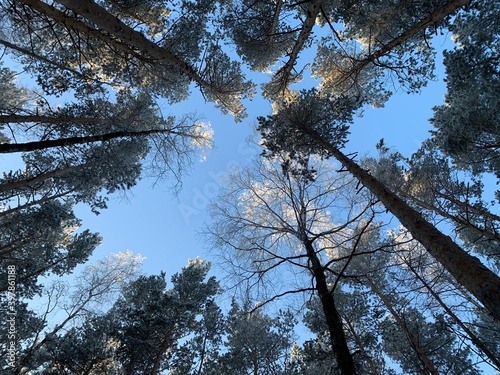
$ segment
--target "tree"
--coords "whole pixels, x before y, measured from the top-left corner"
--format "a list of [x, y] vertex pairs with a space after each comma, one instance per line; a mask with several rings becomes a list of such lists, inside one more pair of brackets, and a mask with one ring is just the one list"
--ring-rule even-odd
[[[353, 356], [358, 374], [385, 374], [390, 373], [385, 364], [386, 356], [380, 344], [380, 332], [378, 328], [378, 323], [383, 312], [378, 306], [373, 306], [368, 293], [360, 288], [356, 288], [352, 283], [346, 288], [336, 288], [335, 297], [346, 328], [346, 337], [352, 350]], [[328, 336], [320, 301], [316, 297], [306, 303], [307, 310], [302, 321], [314, 335], [312, 339], [305, 341], [299, 355], [301, 368], [301, 373], [324, 375], [336, 372], [335, 359], [329, 349]]]
[[[352, 95], [374, 106], [382, 106], [394, 90], [386, 83], [388, 81], [408, 92], [418, 92], [421, 87], [425, 86], [428, 80], [434, 78], [434, 58], [435, 52], [429, 41], [428, 28], [446, 28], [447, 18], [467, 3], [465, 0], [451, 1], [391, 2], [361, 2], [343, 1], [339, 3], [326, 1], [322, 15], [323, 23], [328, 23], [333, 34], [322, 39], [318, 51], [318, 56], [312, 67], [313, 74], [323, 79], [320, 86], [324, 95]], [[341, 33], [334, 30], [333, 23], [344, 23], [344, 29]]]
[[321, 9], [322, 0], [311, 0], [308, 5], [305, 14], [305, 18], [302, 22], [301, 27], [293, 46], [288, 53], [288, 60], [274, 75], [272, 79], [266, 86], [264, 90], [266, 95], [269, 97], [273, 97], [282, 95], [287, 91], [290, 84], [299, 81], [301, 78], [301, 74], [292, 74], [293, 71], [300, 53], [307, 44], [308, 40], [311, 35], [316, 20]]
[[[13, 71], [0, 70], [0, 153], [23, 152], [24, 168], [6, 172], [0, 179], [0, 263], [7, 265], [0, 288], [9, 292], [9, 278], [15, 265], [22, 299], [45, 290], [46, 310], [36, 317], [23, 302], [18, 305], [24, 320], [19, 332], [23, 371], [73, 373], [144, 373], [211, 374], [237, 371], [259, 373], [392, 373], [387, 358], [397, 362], [405, 373], [477, 373], [471, 351], [498, 367], [498, 322], [500, 318], [500, 277], [467, 251], [472, 250], [498, 264], [498, 217], [483, 200], [482, 172], [500, 173], [498, 158], [498, 5], [481, 0], [473, 4], [465, 0], [379, 1], [366, 0], [256, 1], [241, 0], [156, 2], [148, 0], [7, 0], [0, 3], [3, 27], [0, 43], [35, 76], [47, 96], [73, 95], [77, 102], [52, 108], [52, 99], [15, 86]], [[129, 189], [150, 170], [159, 178], [170, 173], [176, 180], [196, 150], [211, 145], [211, 129], [190, 119], [163, 118], [155, 102], [158, 97], [174, 103], [187, 98], [191, 87], [197, 86], [205, 98], [240, 120], [246, 115], [242, 100], [252, 96], [255, 85], [244, 77], [238, 57], [253, 70], [272, 72], [272, 80], [263, 86], [263, 95], [274, 100], [272, 116], [258, 119], [267, 158], [254, 169], [235, 173], [213, 209], [215, 224], [208, 233], [245, 292], [265, 304], [294, 295], [313, 297], [306, 323], [317, 336], [289, 354], [292, 320], [288, 313], [275, 320], [261, 310], [234, 304], [226, 323], [214, 299], [218, 289], [216, 280], [207, 277], [209, 266], [197, 258], [172, 279], [173, 288], [167, 289], [165, 274], [141, 277], [127, 284], [109, 312], [98, 314], [88, 311], [117, 291], [113, 287], [124, 282], [106, 280], [106, 270], [88, 270], [76, 293], [68, 294], [68, 284], [57, 282], [49, 289], [41, 289], [38, 276], [68, 274], [89, 256], [100, 237], [78, 229], [80, 222], [73, 214], [74, 204], [86, 203], [96, 212], [105, 208], [108, 194]], [[394, 154], [360, 164], [340, 151], [346, 142], [350, 123], [366, 104], [382, 106], [395, 89], [416, 92], [435, 76], [431, 32], [453, 31], [458, 46], [445, 54], [448, 91], [444, 105], [435, 108], [433, 137], [411, 159]], [[411, 236], [381, 235], [374, 218], [385, 217], [381, 204], [410, 232]], [[290, 90], [308, 68], [321, 82], [316, 89], [300, 92]], [[66, 313], [59, 324], [49, 322], [51, 312], [62, 300]], [[319, 48], [313, 62], [299, 60], [313, 43]], [[460, 244], [437, 230], [445, 219]], [[340, 162], [338, 174], [327, 168], [332, 156]], [[236, 59], [228, 52], [228, 42], [236, 45]], [[464, 180], [463, 170], [473, 173]], [[413, 243], [417, 239], [427, 252]], [[9, 353], [4, 343], [0, 353]]]
[[77, 265], [86, 261], [102, 240], [100, 236], [85, 230], [78, 233], [81, 221], [74, 216], [72, 203], [62, 203], [58, 201], [48, 201], [37, 207], [33, 207], [2, 216], [0, 222], [0, 269], [0, 293], [8, 290], [8, 277], [9, 267], [15, 267], [16, 281], [16, 295], [20, 298], [32, 298], [35, 294], [40, 292], [41, 287], [38, 283], [38, 277], [51, 274], [60, 275], [70, 274]]
[[[183, 270], [172, 277], [173, 289], [166, 289], [165, 274], [149, 276], [138, 275], [135, 263], [139, 258], [125, 254], [114, 261], [107, 261], [94, 268], [90, 267], [81, 280], [91, 283], [78, 285], [67, 307], [68, 315], [66, 319], [45, 335], [43, 340], [34, 340], [24, 360], [24, 365], [30, 364], [33, 370], [40, 366], [44, 368], [43, 375], [55, 372], [71, 374], [156, 374], [168, 369], [175, 373], [177, 368], [186, 369], [185, 355], [189, 349], [202, 349], [193, 344], [193, 340], [216, 340], [220, 330], [220, 315], [212, 297], [218, 292], [218, 285], [213, 277], [205, 280], [210, 265], [199, 259], [190, 262]], [[207, 337], [203, 331], [214, 312], [216, 326], [211, 329], [211, 333]], [[192, 351], [190, 360], [200, 354], [200, 367], [191, 373], [199, 373], [203, 367], [203, 352]], [[62, 301], [49, 301], [57, 305]], [[82, 323], [77, 323], [77, 315]]]
[[[311, 164], [312, 172], [303, 175], [287, 157], [275, 160], [259, 162], [254, 170], [246, 170], [230, 176], [228, 188], [222, 192], [211, 210], [214, 221], [207, 230], [207, 234], [218, 251], [222, 251], [227, 263], [236, 274], [236, 283], [257, 290], [257, 299], [269, 302], [287, 295], [315, 291], [321, 302], [331, 344], [339, 369], [343, 374], [356, 373], [351, 353], [346, 341], [344, 327], [333, 294], [338, 281], [332, 285], [327, 282], [327, 275], [342, 277], [343, 272], [333, 273], [332, 263], [339, 262], [345, 269], [353, 255], [331, 260], [327, 259], [327, 253], [335, 252], [337, 247], [355, 241], [352, 232], [362, 218], [372, 218], [374, 201], [362, 194], [357, 196], [352, 179], [345, 175], [339, 176], [333, 172], [332, 167], [320, 162]], [[281, 282], [289, 278], [296, 281], [291, 284]]]
[[450, 156], [455, 164], [462, 169], [470, 170], [475, 174], [491, 172], [500, 178], [499, 150], [499, 127], [498, 123], [500, 102], [500, 71], [498, 67], [498, 58], [500, 42], [500, 28], [497, 21], [500, 10], [498, 4], [485, 1], [478, 1], [471, 5], [469, 11], [461, 13], [456, 17], [451, 28], [456, 46], [452, 51], [446, 51], [444, 61], [447, 77], [447, 92], [444, 105], [434, 107], [434, 115], [430, 122], [434, 125], [433, 138], [442, 152]]
[[494, 207], [483, 199], [484, 187], [483, 182], [475, 176], [464, 176], [463, 172], [452, 165], [449, 159], [440, 153], [432, 140], [423, 143], [419, 150], [409, 158], [405, 158], [397, 152], [391, 154], [382, 141], [378, 146], [380, 153], [378, 159], [368, 157], [361, 162], [364, 168], [370, 170], [371, 174], [403, 198], [414, 207], [421, 210], [426, 219], [436, 223], [441, 220], [447, 220], [454, 228], [454, 232], [462, 242], [464, 247], [488, 258], [493, 267], [498, 268], [498, 256], [496, 248], [500, 239], [498, 228], [500, 217], [493, 212]]
[[286, 18], [290, 13], [287, 9], [285, 2], [281, 0], [275, 2], [263, 1], [252, 1], [244, 0], [240, 1], [231, 2], [231, 10], [228, 9], [228, 13], [224, 18], [223, 23], [228, 37], [235, 43], [238, 53], [253, 70], [261, 71], [265, 71], [271, 66], [275, 64], [278, 60], [293, 44], [295, 31], [286, 23]]
[[[165, 97], [174, 102], [187, 98], [190, 83], [194, 81], [208, 100], [215, 102], [223, 111], [232, 113], [238, 121], [246, 115], [240, 100], [253, 94], [253, 84], [245, 82], [238, 63], [231, 61], [218, 45], [217, 39], [207, 31], [208, 16], [215, 10], [216, 3], [208, 1], [182, 3], [183, 7], [172, 13], [167, 7], [156, 5], [151, 8], [167, 21], [169, 15], [172, 21], [160, 26], [154, 17], [142, 18], [140, 7], [134, 12], [117, 2], [101, 5], [91, 1], [60, 1], [50, 5], [38, 0], [28, 0], [11, 4], [3, 9], [12, 28], [17, 30], [12, 44], [20, 44], [25, 49], [32, 50], [31, 43], [40, 44], [29, 58], [35, 58], [37, 64], [42, 64], [46, 70], [58, 70], [60, 65], [67, 67], [58, 78], [45, 83], [46, 90], [56, 93], [66, 91], [69, 86], [81, 88], [81, 76], [87, 76], [95, 83], [95, 77], [103, 76], [104, 80], [117, 85], [123, 84]], [[79, 73], [75, 82], [72, 72], [76, 68]], [[46, 64], [45, 59], [55, 60], [55, 64]], [[25, 48], [22, 41], [30, 41]], [[52, 51], [48, 57], [43, 51]], [[138, 25], [145, 25], [142, 30]]]
[[191, 328], [193, 331], [190, 338], [173, 352], [171, 360], [171, 374], [176, 375], [191, 374], [195, 375], [208, 374], [213, 367], [211, 363], [218, 357], [223, 341], [222, 337], [226, 329], [225, 320], [222, 311], [215, 302], [212, 300], [207, 302], [205, 307], [201, 314], [201, 319], [196, 326]]
[[70, 375], [93, 374], [104, 374], [115, 375], [119, 374], [119, 367], [117, 361], [113, 357], [113, 353], [112, 346], [107, 339], [106, 334], [108, 327], [111, 324], [106, 318], [94, 316], [96, 317], [88, 317], [81, 326], [69, 328], [63, 335], [54, 337], [44, 345], [43, 352], [48, 362], [44, 364], [44, 369], [41, 374], [61, 373]]
[[[16, 73], [10, 69], [6, 68], [0, 68], [0, 86], [2, 94], [0, 98], [0, 114], [2, 115], [15, 113], [24, 108], [28, 99], [28, 91], [17, 86], [15, 82], [16, 77]], [[10, 137], [6, 134], [4, 132], [5, 125], [0, 124], [0, 140], [2, 143], [6, 143], [10, 141]]]
[[[450, 327], [449, 322], [441, 310], [435, 309], [433, 304], [428, 305], [428, 300], [401, 263], [401, 247], [405, 247], [407, 243], [384, 237], [381, 224], [372, 224], [370, 228], [361, 233], [356, 245], [355, 254], [344, 274], [345, 280], [341, 288], [337, 287], [335, 297], [347, 328], [346, 334], [350, 344], [359, 373], [382, 374], [392, 374], [395, 361], [403, 367], [405, 373], [459, 373], [470, 371], [474, 375], [478, 370], [469, 349]], [[308, 305], [309, 310], [304, 321], [316, 336], [304, 344], [303, 360], [305, 367], [312, 373], [325, 374], [331, 372], [332, 358], [325, 351], [326, 328], [321, 318], [320, 304], [313, 300]], [[348, 246], [339, 250], [338, 257], [347, 256], [353, 252]], [[452, 301], [463, 309], [465, 303]], [[449, 290], [451, 285], [445, 284], [443, 290]], [[434, 280], [433, 285], [436, 291], [442, 289], [434, 286], [438, 283]], [[408, 255], [413, 253], [408, 249]], [[341, 271], [341, 266], [335, 270]]]
[[177, 142], [180, 149], [181, 145], [180, 137], [189, 138], [196, 142], [202, 143], [202, 137], [195, 119], [187, 115], [178, 121], [173, 116], [163, 117], [155, 100], [148, 94], [133, 94], [126, 90], [121, 90], [114, 94], [116, 100], [110, 101], [108, 95], [101, 94], [78, 96], [77, 102], [69, 103], [53, 108], [45, 98], [39, 97], [32, 103], [27, 103], [22, 107], [11, 109], [11, 113], [0, 115], [0, 123], [8, 127], [15, 138], [22, 135], [31, 138], [31, 142], [22, 142], [12, 141], [1, 145], [0, 153], [28, 152], [50, 148], [65, 146], [76, 149], [75, 145], [109, 141], [118, 138], [144, 138], [154, 140], [158, 145]]
[[[402, 228], [382, 232], [382, 226], [378, 225], [362, 234], [358, 246], [360, 255], [353, 259], [347, 279], [350, 286], [344, 293], [357, 301], [363, 296], [369, 308], [363, 308], [361, 316], [371, 324], [369, 331], [385, 357], [398, 362], [406, 373], [478, 373], [478, 363], [482, 363], [482, 358], [476, 356], [470, 343], [455, 325], [457, 314], [467, 320], [477, 307], [468, 301], [450, 275]], [[419, 275], [428, 279], [428, 288], [422, 288], [422, 282], [409, 267], [419, 267]], [[355, 327], [364, 327], [358, 323], [358, 314], [347, 315], [354, 317]], [[368, 341], [361, 341], [368, 345], [374, 342], [368, 336]], [[436, 303], [435, 295], [441, 296], [440, 303]], [[456, 312], [455, 316], [448, 314], [452, 309]]]
[[[35, 313], [31, 309], [26, 302], [19, 300], [14, 296], [11, 300], [8, 295], [0, 293], [0, 302], [2, 305], [2, 312], [6, 315], [5, 323], [0, 326], [0, 336], [3, 338], [0, 343], [0, 365], [3, 374], [10, 375], [16, 375], [16, 367], [19, 354], [23, 348], [21, 343], [28, 341], [33, 337], [33, 330], [44, 324], [43, 320]], [[13, 307], [12, 312], [10, 309], [11, 305]]]
[[321, 38], [315, 42], [319, 47], [311, 69], [313, 75], [321, 79], [320, 88], [324, 94], [335, 97], [348, 95], [376, 106], [382, 106], [391, 94], [393, 89], [387, 82], [391, 82], [409, 92], [418, 92], [433, 76], [435, 51], [429, 42], [428, 28], [444, 28], [448, 26], [447, 19], [468, 2], [464, 0], [448, 1], [395, 2], [389, 1], [378, 2], [368, 1], [326, 1], [298, 2], [289, 6], [296, 9], [300, 25], [294, 28], [300, 30], [283, 66], [278, 69], [264, 90], [267, 96], [275, 99], [288, 93], [290, 84], [301, 81], [303, 69], [295, 69], [301, 51], [313, 41], [313, 26], [318, 25], [322, 28], [317, 33]]
[[[37, 101], [27, 100], [27, 95], [20, 95], [21, 105], [4, 111], [0, 116], [0, 123], [9, 128], [12, 140], [0, 146], [2, 152], [14, 152], [25, 151], [22, 157], [26, 165], [25, 170], [5, 172], [0, 181], [0, 196], [4, 209], [0, 216], [12, 215], [16, 212], [54, 200], [88, 203], [95, 212], [106, 207], [106, 198], [103, 194], [128, 189], [135, 185], [141, 174], [150, 173], [159, 179], [174, 177], [174, 188], [180, 186], [181, 173], [189, 166], [194, 155], [199, 150], [203, 155], [211, 146], [212, 132], [208, 124], [200, 123], [190, 116], [177, 120], [172, 117], [164, 118], [152, 97], [144, 93], [135, 95], [125, 89], [115, 93], [115, 100], [111, 101], [103, 94], [77, 94], [78, 101], [53, 108], [45, 98], [38, 96]], [[18, 138], [32, 140], [29, 142], [18, 142]], [[7, 83], [19, 91], [9, 78]]]
[[[484, 316], [480, 308], [471, 304], [462, 294], [451, 278], [442, 269], [422, 248], [420, 244], [407, 240], [397, 245], [398, 249], [397, 257], [403, 268], [408, 271], [415, 278], [413, 283], [406, 288], [413, 289], [423, 286], [427, 292], [427, 299], [431, 299], [440, 309], [439, 316], [448, 316], [448, 328], [458, 337], [463, 337], [471, 342], [475, 349], [470, 349], [475, 351], [481, 358], [497, 370], [500, 368], [500, 359], [497, 354], [488, 347], [486, 336], [483, 332], [479, 334], [473, 331], [471, 322], [466, 320], [467, 316], [461, 312], [465, 311], [473, 314], [478, 318]], [[492, 326], [492, 331], [496, 330]]]
[[155, 374], [166, 369], [172, 369], [169, 352], [176, 350], [181, 340], [193, 333], [199, 324], [198, 316], [213, 307], [213, 297], [218, 291], [218, 284], [213, 276], [204, 281], [211, 265], [197, 258], [184, 267], [181, 273], [175, 274], [172, 278], [172, 289], [166, 290], [165, 274], [141, 277], [124, 289], [122, 297], [117, 301], [108, 314], [114, 322], [107, 334], [115, 344], [115, 355], [119, 362], [122, 370], [125, 374]]
[[[411, 207], [368, 172], [357, 165], [353, 160], [342, 153], [338, 148], [345, 140], [336, 137], [335, 130], [339, 127], [338, 123], [348, 116], [335, 107], [335, 103], [324, 102], [323, 110], [319, 111], [319, 106], [313, 106], [309, 105], [318, 94], [313, 91], [308, 93], [303, 91], [299, 100], [281, 108], [280, 112], [267, 118], [259, 118], [259, 130], [263, 137], [263, 145], [268, 151], [271, 156], [286, 152], [296, 155], [304, 155], [317, 154], [323, 157], [333, 157], [339, 161], [343, 167], [359, 180], [411, 233], [427, 250], [437, 260], [454, 276], [458, 283], [462, 285], [483, 304], [496, 319], [500, 319], [500, 278], [481, 263], [479, 259], [470, 255], [430, 223], [417, 211]], [[322, 115], [326, 112], [340, 113], [337, 120], [333, 123]], [[299, 116], [294, 115], [298, 108], [303, 108], [302, 112], [298, 112]], [[285, 137], [292, 132], [293, 137]]]
[[289, 353], [292, 346], [293, 336], [293, 328], [296, 322], [291, 312], [279, 311], [276, 317], [272, 317], [263, 313], [260, 308], [241, 307], [233, 300], [227, 316], [225, 334], [227, 338], [222, 348], [225, 352], [210, 360], [204, 374], [219, 374], [223, 375], [238, 374], [250, 374], [254, 375], [265, 374], [281, 375], [290, 374]]
[[[38, 308], [30, 312], [38, 321], [30, 327], [30, 334], [18, 341], [19, 347], [15, 371], [23, 369], [34, 370], [40, 367], [45, 367], [49, 368], [55, 352], [68, 350], [64, 348], [65, 343], [60, 337], [67, 334], [67, 338], [75, 339], [75, 330], [83, 320], [91, 322], [96, 316], [104, 313], [118, 296], [121, 287], [138, 276], [139, 268], [144, 258], [131, 252], [114, 254], [86, 267], [81, 273], [74, 278], [73, 283], [56, 279], [46, 286], [39, 289], [41, 303]], [[79, 352], [83, 353], [85, 349], [81, 348]]]
[[[159, 177], [169, 173], [176, 178], [182, 169], [186, 167], [194, 150], [198, 149], [204, 152], [211, 144], [211, 134], [208, 124], [200, 124], [194, 117], [186, 115], [178, 121], [173, 117], [163, 117], [154, 99], [148, 94], [132, 94], [124, 89], [115, 94], [117, 100], [111, 101], [103, 94], [78, 96], [79, 102], [66, 104], [54, 109], [42, 97], [34, 103], [34, 108], [25, 106], [20, 113], [1, 116], [0, 123], [8, 124], [13, 135], [30, 135], [32, 142], [25, 143], [11, 142], [2, 146], [2, 152], [12, 152], [46, 150], [32, 155], [62, 159], [78, 158], [78, 153], [84, 154], [93, 149], [105, 150], [107, 145], [126, 144], [142, 144], [143, 149], [138, 157], [142, 161], [149, 154], [150, 166], [155, 168]], [[34, 167], [43, 170], [41, 166]], [[27, 160], [36, 160], [32, 157]], [[4, 186], [4, 190], [10, 189]]]

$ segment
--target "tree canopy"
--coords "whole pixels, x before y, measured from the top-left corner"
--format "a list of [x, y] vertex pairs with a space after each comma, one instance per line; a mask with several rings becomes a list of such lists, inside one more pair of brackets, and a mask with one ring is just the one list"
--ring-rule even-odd
[[[7, 162], [0, 177], [0, 300], [5, 324], [0, 327], [0, 365], [7, 374], [260, 374], [264, 375], [329, 374], [479, 374], [483, 369], [500, 371], [500, 213], [497, 208], [500, 194], [489, 182], [500, 178], [499, 129], [499, 78], [500, 4], [485, 0], [319, 0], [297, 1], [269, 0], [167, 1], [133, 0], [1, 0], [0, 5], [0, 152]], [[246, 129], [253, 128], [260, 156], [243, 168], [230, 170], [209, 209], [210, 217], [201, 237], [215, 260], [193, 259], [169, 280], [165, 271], [151, 276], [140, 272], [142, 257], [131, 252], [120, 253], [86, 265], [104, 238], [88, 229], [77, 214], [82, 206], [99, 215], [117, 193], [130, 191], [142, 178], [167, 184], [175, 195], [181, 189], [183, 175], [213, 147], [214, 132], [208, 120], [195, 113], [178, 113], [176, 105], [189, 100], [193, 91]], [[442, 103], [433, 103], [429, 136], [412, 155], [376, 139], [377, 156], [360, 149], [346, 154], [351, 129], [366, 111], [383, 107], [395, 95], [417, 94], [443, 70], [446, 93]], [[272, 111], [254, 107], [250, 101], [254, 97], [268, 101]], [[185, 250], [166, 242], [165, 263], [169, 252]]]

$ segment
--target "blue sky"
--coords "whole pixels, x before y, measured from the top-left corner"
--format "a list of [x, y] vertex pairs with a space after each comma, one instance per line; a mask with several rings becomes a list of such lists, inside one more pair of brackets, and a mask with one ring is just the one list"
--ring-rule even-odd
[[[247, 143], [246, 139], [253, 134], [257, 116], [270, 114], [270, 104], [265, 100], [257, 98], [248, 103], [249, 117], [242, 122], [235, 124], [231, 116], [225, 116], [210, 103], [206, 103], [198, 92], [193, 90], [191, 100], [169, 108], [170, 113], [181, 115], [195, 110], [199, 117], [211, 123], [214, 130], [215, 147], [204, 162], [195, 162], [188, 176], [183, 179], [183, 188], [177, 197], [170, 194], [168, 181], [154, 186], [154, 179], [144, 179], [128, 193], [111, 197], [108, 208], [97, 217], [84, 207], [76, 213], [83, 221], [83, 227], [100, 232], [105, 242], [94, 252], [94, 258], [100, 258], [113, 252], [132, 250], [146, 257], [143, 267], [145, 273], [152, 274], [164, 271], [171, 275], [187, 264], [187, 260], [197, 256], [209, 260], [213, 259], [197, 234], [209, 220], [206, 210], [207, 205], [215, 196], [222, 176], [229, 165], [247, 165], [261, 151]], [[438, 72], [438, 79], [425, 87], [420, 95], [394, 94], [384, 108], [375, 109], [367, 108], [362, 118], [356, 119], [350, 130], [349, 142], [344, 149], [345, 153], [358, 152], [360, 156], [366, 154], [376, 155], [375, 145], [381, 138], [385, 138], [385, 144], [409, 156], [427, 136], [431, 126], [428, 121], [432, 114], [432, 107], [442, 103], [445, 90], [442, 72]]]

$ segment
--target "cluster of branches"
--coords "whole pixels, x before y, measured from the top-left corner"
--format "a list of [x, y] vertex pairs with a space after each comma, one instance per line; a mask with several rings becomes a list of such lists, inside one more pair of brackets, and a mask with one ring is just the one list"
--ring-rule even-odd
[[[454, 269], [435, 253], [444, 245], [435, 242], [437, 229], [426, 220], [433, 242], [421, 237], [417, 239], [412, 227], [402, 220], [400, 228], [391, 228], [387, 223], [386, 207], [391, 210], [392, 206], [372, 192], [369, 185], [361, 187], [357, 177], [350, 175], [347, 167], [313, 158], [292, 160], [286, 155], [275, 154], [271, 160], [261, 160], [247, 169], [233, 173], [228, 180], [230, 184], [220, 194], [210, 210], [214, 220], [206, 230], [206, 234], [230, 278], [228, 282], [237, 291], [258, 301], [260, 306], [279, 301], [305, 301], [309, 311], [303, 321], [316, 336], [302, 347], [299, 361], [302, 370], [320, 374], [338, 371], [343, 374], [361, 373], [390, 374], [391, 363], [396, 362], [407, 373], [479, 373], [479, 365], [485, 362], [495, 369], [499, 367], [498, 345], [499, 323], [495, 316], [494, 298], [475, 299], [469, 288], [456, 277], [456, 273], [474, 272], [474, 262], [479, 263], [482, 274], [472, 280], [476, 282], [489, 278], [494, 282], [498, 276], [454, 244], [450, 251], [457, 248], [471, 260], [459, 269]], [[408, 216], [418, 214], [411, 206], [386, 190], [398, 204], [404, 205]], [[297, 173], [306, 167], [309, 173]]]

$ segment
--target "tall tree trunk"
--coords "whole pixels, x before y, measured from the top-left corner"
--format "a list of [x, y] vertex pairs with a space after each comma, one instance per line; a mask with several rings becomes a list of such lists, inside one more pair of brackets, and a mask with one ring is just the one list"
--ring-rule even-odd
[[427, 282], [409, 262], [405, 260], [405, 263], [408, 268], [429, 292], [444, 310], [456, 323], [464, 332], [468, 336], [471, 341], [478, 349], [484, 353], [494, 366], [496, 370], [500, 371], [500, 358], [497, 358], [487, 347], [467, 326], [448, 306]]
[[439, 375], [432, 361], [427, 355], [423, 349], [420, 345], [418, 340], [415, 336], [411, 331], [402, 317], [398, 313], [394, 308], [391, 303], [388, 299], [386, 295], [384, 295], [372, 280], [368, 277], [364, 278], [366, 279], [371, 289], [380, 299], [389, 311], [396, 321], [406, 334], [411, 346], [414, 350], [423, 366], [426, 368], [427, 372], [433, 375]]
[[312, 0], [307, 10], [307, 15], [305, 20], [303, 23], [302, 28], [290, 53], [288, 53], [289, 58], [283, 67], [280, 68], [273, 78], [273, 81], [279, 82], [279, 88], [277, 94], [284, 92], [287, 88], [291, 73], [297, 61], [300, 52], [304, 46], [311, 33], [321, 9], [324, 0]]
[[138, 131], [137, 132], [129, 131], [120, 131], [98, 135], [78, 137], [73, 137], [50, 140], [13, 144], [0, 144], [0, 153], [30, 152], [32, 151], [56, 147], [69, 146], [79, 144], [86, 144], [96, 142], [102, 142], [117, 138], [146, 136], [148, 135], [162, 133], [171, 133], [171, 130], [159, 129], [154, 130]]
[[382, 203], [410, 232], [415, 240], [420, 242], [435, 259], [445, 267], [460, 285], [464, 286], [468, 291], [480, 301], [496, 320], [500, 321], [500, 277], [483, 265], [479, 259], [470, 255], [454, 242], [450, 237], [445, 235], [429, 222], [419, 213], [380, 182], [359, 166], [334, 146], [320, 137], [315, 131], [304, 129], [304, 131], [341, 163], [344, 167], [348, 171], [354, 176], [379, 199]]
[[311, 241], [307, 240], [303, 242], [306, 249], [307, 255], [311, 263], [311, 270], [316, 283], [316, 289], [321, 302], [324, 314], [329, 331], [333, 349], [340, 371], [342, 375], [355, 375], [356, 371], [352, 355], [348, 347], [342, 321], [336, 308], [333, 293], [329, 291], [326, 279], [324, 267], [321, 265]]
[[[159, 46], [144, 36], [144, 35], [128, 26], [119, 19], [91, 0], [56, 0], [56, 1], [94, 24], [99, 28], [118, 38], [125, 44], [145, 53], [152, 58], [160, 60], [164, 63], [172, 66], [179, 70], [182, 74], [186, 74], [189, 78], [203, 87], [210, 88], [209, 83], [205, 82], [190, 65], [171, 52]], [[35, 0], [21, 0], [30, 2]]]

